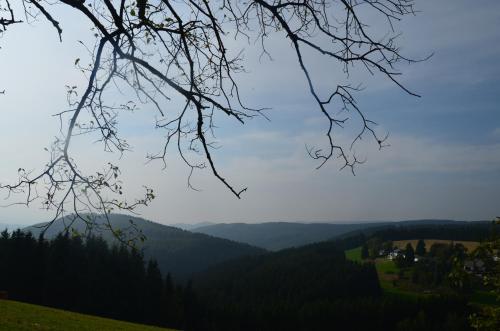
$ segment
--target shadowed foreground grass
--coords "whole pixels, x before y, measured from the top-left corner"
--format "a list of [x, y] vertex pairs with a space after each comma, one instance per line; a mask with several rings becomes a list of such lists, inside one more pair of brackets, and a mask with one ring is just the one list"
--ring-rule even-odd
[[34, 331], [40, 330], [61, 331], [73, 330], [92, 331], [123, 331], [166, 331], [171, 330], [162, 328], [131, 323], [76, 313], [40, 306], [23, 303], [7, 300], [0, 300], [0, 331], [15, 331], [19, 330]]

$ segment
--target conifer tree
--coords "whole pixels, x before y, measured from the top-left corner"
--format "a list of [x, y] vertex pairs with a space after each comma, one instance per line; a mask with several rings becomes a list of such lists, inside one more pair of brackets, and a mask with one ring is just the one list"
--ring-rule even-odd
[[415, 256], [415, 252], [410, 242], [406, 245], [405, 252], [405, 261], [407, 265], [410, 265], [414, 263]]
[[420, 256], [424, 256], [426, 253], [426, 248], [425, 241], [421, 239], [420, 239], [417, 244], [415, 252], [416, 255]]
[[362, 246], [361, 251], [361, 258], [364, 259], [368, 258], [369, 256], [369, 252], [368, 247], [366, 243], [365, 242]]

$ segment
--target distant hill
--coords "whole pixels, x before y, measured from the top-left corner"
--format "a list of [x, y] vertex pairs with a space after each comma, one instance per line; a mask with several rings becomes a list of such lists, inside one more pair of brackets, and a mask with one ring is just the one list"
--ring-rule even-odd
[[287, 248], [303, 246], [311, 243], [325, 241], [346, 233], [370, 227], [380, 226], [384, 223], [344, 224], [312, 223], [270, 222], [266, 223], [249, 224], [245, 223], [226, 223], [216, 224], [194, 228], [192, 231], [248, 244], [274, 251]]
[[374, 227], [366, 229], [358, 230], [340, 236], [345, 238], [362, 233], [366, 236], [375, 236], [385, 240], [405, 240], [418, 238], [425, 239], [455, 240], [458, 241], [483, 241], [488, 239], [493, 233], [494, 229], [491, 221], [476, 221], [468, 222], [462, 221], [448, 222], [438, 221], [433, 223], [425, 222], [400, 222], [387, 226]]
[[193, 228], [191, 231], [244, 243], [274, 251], [287, 248], [296, 247], [332, 239], [343, 235], [352, 234], [359, 232], [373, 232], [379, 230], [396, 226], [437, 225], [443, 225], [461, 223], [450, 220], [410, 220], [412, 221], [390, 222], [385, 221], [375, 222], [334, 224], [330, 223], [305, 223], [275, 222], [251, 224], [245, 223], [223, 223], [204, 226]]
[[194, 229], [201, 227], [208, 226], [216, 224], [217, 223], [209, 222], [201, 222], [197, 223], [178, 223], [170, 224], [168, 225], [174, 227], [179, 228], [185, 230], [191, 231]]
[[[212, 265], [243, 256], [256, 255], [266, 253], [263, 249], [225, 239], [212, 237], [204, 234], [191, 232], [149, 221], [141, 218], [125, 215], [114, 214], [109, 216], [113, 228], [125, 231], [130, 225], [131, 219], [147, 238], [142, 247], [145, 257], [156, 259], [163, 273], [170, 272], [174, 277], [183, 279]], [[54, 237], [65, 229], [64, 223], [68, 219], [58, 219], [46, 230], [45, 237], [49, 239]], [[95, 235], [100, 235], [110, 243], [117, 243], [109, 231], [94, 232]], [[36, 236], [41, 232], [42, 223], [23, 229], [31, 232]], [[80, 221], [73, 224], [72, 228], [81, 233], [85, 232], [85, 224]], [[97, 218], [95, 223], [100, 224], [104, 223], [104, 218]]]
[[316, 223], [312, 224], [279, 222], [270, 222], [272, 223], [249, 224], [243, 223], [221, 224], [217, 224], [195, 228], [192, 231], [245, 243], [270, 250], [275, 251], [286, 248], [302, 246], [308, 244], [327, 240], [339, 235], [359, 229], [370, 225], [362, 224], [330, 224]]

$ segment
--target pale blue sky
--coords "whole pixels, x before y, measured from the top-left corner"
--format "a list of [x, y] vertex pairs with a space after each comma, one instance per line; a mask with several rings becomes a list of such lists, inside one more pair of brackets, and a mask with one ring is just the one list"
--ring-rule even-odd
[[[257, 118], [244, 127], [222, 119], [218, 136], [222, 148], [216, 152], [220, 170], [237, 186], [249, 186], [241, 201], [235, 198], [207, 172], [195, 174], [194, 184], [203, 190], [196, 193], [186, 187], [187, 169], [175, 161], [176, 155], [171, 156], [172, 162], [164, 172], [159, 164], [144, 165], [145, 153], [155, 151], [161, 135], [152, 131], [152, 110], [144, 109], [136, 114], [125, 114], [121, 119], [122, 128], [135, 149], [120, 161], [116, 155], [109, 158], [121, 164], [130, 197], [140, 190], [144, 183], [156, 188], [159, 197], [151, 206], [140, 210], [142, 216], [165, 223], [212, 221], [242, 221], [253, 222], [279, 220], [310, 221], [394, 220], [424, 218], [450, 218], [464, 220], [491, 219], [500, 213], [500, 87], [500, 2], [492, 0], [448, 0], [444, 1], [416, 0], [416, 7], [422, 12], [400, 24], [402, 51], [410, 56], [419, 57], [434, 52], [434, 56], [426, 62], [410, 66], [401, 66], [405, 85], [423, 97], [413, 98], [378, 76], [371, 77], [361, 73], [353, 75], [354, 82], [363, 82], [366, 89], [358, 95], [359, 106], [390, 133], [390, 147], [379, 152], [374, 144], [361, 145], [358, 152], [367, 158], [367, 163], [359, 167], [355, 178], [347, 171], [338, 171], [340, 164], [332, 161], [320, 170], [315, 170], [316, 163], [307, 156], [304, 145], [322, 143], [324, 124], [305, 87], [305, 82], [286, 43], [274, 38], [271, 47], [275, 61], [258, 61], [259, 50], [253, 45], [236, 45], [246, 49], [248, 74], [240, 77], [248, 103], [270, 107], [271, 123]], [[43, 149], [57, 133], [57, 121], [49, 115], [65, 108], [65, 84], [81, 85], [84, 81], [72, 64], [84, 51], [76, 41], [88, 33], [85, 23], [67, 16], [63, 21], [64, 41], [61, 45], [50, 26], [41, 22], [12, 28], [0, 41], [0, 87], [7, 89], [7, 95], [0, 97], [0, 156], [0, 182], [13, 179], [19, 166], [30, 169], [43, 166], [47, 158]], [[51, 215], [41, 212], [35, 204], [31, 209], [13, 207], [0, 209], [0, 223], [29, 223], [47, 220]], [[79, 139], [77, 152], [84, 166], [101, 168], [102, 160], [91, 157], [99, 146], [91, 145], [92, 139]], [[312, 72], [322, 88], [339, 75], [327, 62], [312, 58]]]

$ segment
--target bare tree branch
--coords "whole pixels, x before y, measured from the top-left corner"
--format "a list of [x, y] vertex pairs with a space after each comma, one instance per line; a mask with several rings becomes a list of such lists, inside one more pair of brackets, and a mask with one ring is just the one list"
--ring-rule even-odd
[[[356, 156], [355, 144], [367, 135], [381, 148], [387, 146], [387, 133], [379, 135], [374, 121], [358, 106], [354, 95], [360, 87], [335, 82], [327, 94], [321, 93], [305, 54], [316, 53], [331, 64], [340, 63], [343, 69], [339, 76], [348, 76], [352, 67], [364, 68], [368, 73], [381, 75], [410, 95], [418, 96], [400, 82], [398, 64], [418, 62], [402, 55], [398, 47], [394, 24], [405, 16], [415, 14], [413, 0], [252, 0], [245, 2], [230, 0], [213, 1], [201, 0], [118, 0], [69, 0], [49, 1], [23, 0], [24, 8], [34, 18], [39, 13], [55, 27], [60, 38], [63, 31], [58, 20], [48, 10], [56, 4], [70, 8], [93, 25], [96, 40], [94, 45], [86, 45], [94, 62], [89, 67], [80, 65], [78, 58], [74, 64], [87, 75], [88, 84], [80, 98], [75, 87], [68, 86], [68, 109], [57, 114], [61, 124], [61, 134], [50, 149], [50, 161], [43, 172], [36, 174], [20, 169], [18, 183], [0, 186], [10, 194], [23, 193], [26, 206], [41, 198], [47, 209], [55, 209], [57, 218], [65, 214], [68, 207], [79, 219], [83, 212], [99, 212], [107, 214], [115, 209], [132, 211], [137, 205], [147, 205], [154, 197], [153, 191], [147, 187], [145, 197], [129, 204], [111, 196], [122, 194], [122, 185], [118, 178], [120, 170], [110, 163], [104, 172], [88, 175], [81, 173], [71, 155], [71, 139], [77, 135], [97, 133], [106, 151], [126, 152], [130, 147], [117, 128], [119, 113], [135, 109], [137, 105], [150, 104], [158, 111], [153, 128], [166, 132], [158, 153], [147, 156], [148, 160], [161, 160], [165, 167], [171, 147], [178, 151], [181, 160], [189, 167], [188, 187], [192, 187], [190, 180], [193, 171], [207, 168], [231, 192], [239, 199], [246, 188], [237, 188], [219, 172], [213, 152], [217, 115], [227, 116], [242, 124], [256, 116], [264, 116], [264, 108], [247, 106], [242, 100], [236, 74], [244, 72], [243, 54], [229, 55], [227, 41], [229, 37], [257, 38], [262, 48], [262, 54], [271, 57], [265, 43], [271, 34], [281, 34], [290, 40], [290, 46], [307, 83], [310, 95], [327, 124], [326, 137], [327, 148], [306, 148], [309, 155], [318, 161], [318, 169], [332, 158], [341, 160], [340, 168], [350, 168], [353, 173], [356, 165], [365, 162]], [[360, 12], [369, 12], [379, 16], [392, 33], [382, 38], [373, 37], [372, 29], [364, 23]], [[136, 97], [118, 106], [106, 94], [120, 86], [127, 86], [134, 91]], [[338, 143], [338, 133], [352, 118], [360, 124], [360, 129], [349, 144]], [[2, 0], [0, 7], [9, 16], [0, 18], [2, 32], [8, 25], [18, 22], [8, 0]], [[181, 100], [183, 106], [177, 109], [166, 108], [172, 100]], [[84, 122], [82, 113], [91, 120]]]

